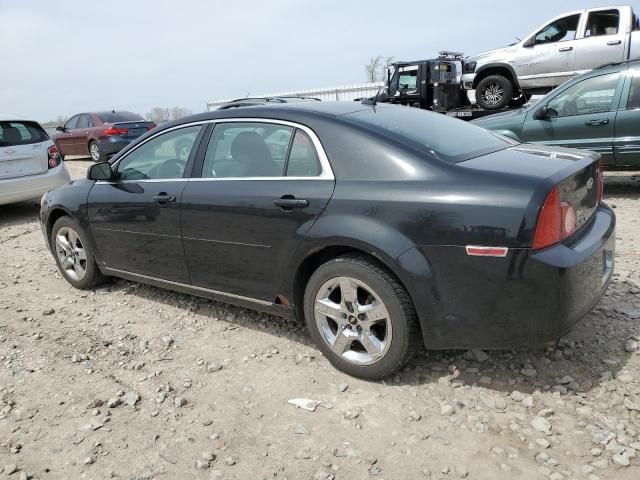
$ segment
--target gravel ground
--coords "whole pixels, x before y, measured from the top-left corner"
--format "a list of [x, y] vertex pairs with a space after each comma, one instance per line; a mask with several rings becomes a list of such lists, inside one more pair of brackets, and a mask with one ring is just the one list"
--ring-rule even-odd
[[[121, 280], [88, 292], [75, 290], [63, 280], [44, 245], [37, 219], [36, 202], [0, 208], [0, 478], [28, 479], [113, 478], [136, 479], [302, 479], [539, 478], [640, 479], [640, 295], [640, 225], [638, 205], [640, 178], [627, 173], [607, 175], [605, 195], [618, 214], [616, 274], [603, 301], [554, 350], [505, 352], [454, 351], [422, 353], [400, 373], [384, 382], [370, 383], [351, 378], [333, 369], [314, 347], [301, 325], [268, 315]], [[312, 412], [289, 403], [296, 397], [320, 402]], [[83, 176], [89, 161], [69, 161], [73, 177]]]

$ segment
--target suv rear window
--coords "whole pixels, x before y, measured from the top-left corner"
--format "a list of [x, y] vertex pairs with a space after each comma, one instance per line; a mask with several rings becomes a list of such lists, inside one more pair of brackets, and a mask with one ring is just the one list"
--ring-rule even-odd
[[101, 112], [96, 114], [100, 120], [105, 123], [111, 123], [133, 121], [145, 121], [142, 117], [136, 114], [129, 112]]
[[0, 121], [0, 147], [7, 147], [11, 146], [33, 144], [43, 142], [50, 138], [38, 123], [34, 122], [16, 121]]
[[439, 113], [429, 112], [416, 108], [401, 106], [376, 106], [376, 107], [347, 114], [343, 117], [349, 118], [361, 125], [388, 133], [406, 140], [425, 148], [428, 153], [442, 160], [452, 163], [456, 163], [511, 147], [517, 143], [461, 120], [455, 119]]

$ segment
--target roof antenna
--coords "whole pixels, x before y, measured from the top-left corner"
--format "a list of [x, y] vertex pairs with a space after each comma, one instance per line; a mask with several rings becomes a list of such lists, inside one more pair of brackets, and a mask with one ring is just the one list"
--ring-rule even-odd
[[115, 114], [116, 113], [114, 108], [113, 110], [112, 108], [112, 113]]

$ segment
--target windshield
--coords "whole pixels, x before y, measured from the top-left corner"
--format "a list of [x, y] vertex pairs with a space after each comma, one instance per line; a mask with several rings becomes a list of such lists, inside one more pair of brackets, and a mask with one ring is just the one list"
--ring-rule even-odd
[[442, 160], [452, 163], [458, 163], [476, 157], [511, 147], [517, 143], [466, 122], [437, 113], [430, 112], [411, 107], [397, 106], [378, 106], [378, 107], [347, 114], [343, 116], [369, 128], [378, 129], [420, 145], [425, 148], [428, 153]]

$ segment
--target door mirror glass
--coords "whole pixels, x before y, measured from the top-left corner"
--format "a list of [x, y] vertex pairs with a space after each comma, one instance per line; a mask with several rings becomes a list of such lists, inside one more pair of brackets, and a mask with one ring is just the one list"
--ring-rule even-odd
[[87, 175], [87, 179], [96, 181], [101, 180], [106, 181], [111, 180], [114, 176], [113, 171], [109, 162], [101, 162], [93, 165], [88, 169]]
[[540, 108], [534, 113], [533, 118], [536, 120], [545, 120], [549, 118], [548, 108], [547, 106], [543, 106]]
[[56, 131], [63, 132], [65, 131], [65, 127], [61, 126], [57, 126], [56, 129]]

